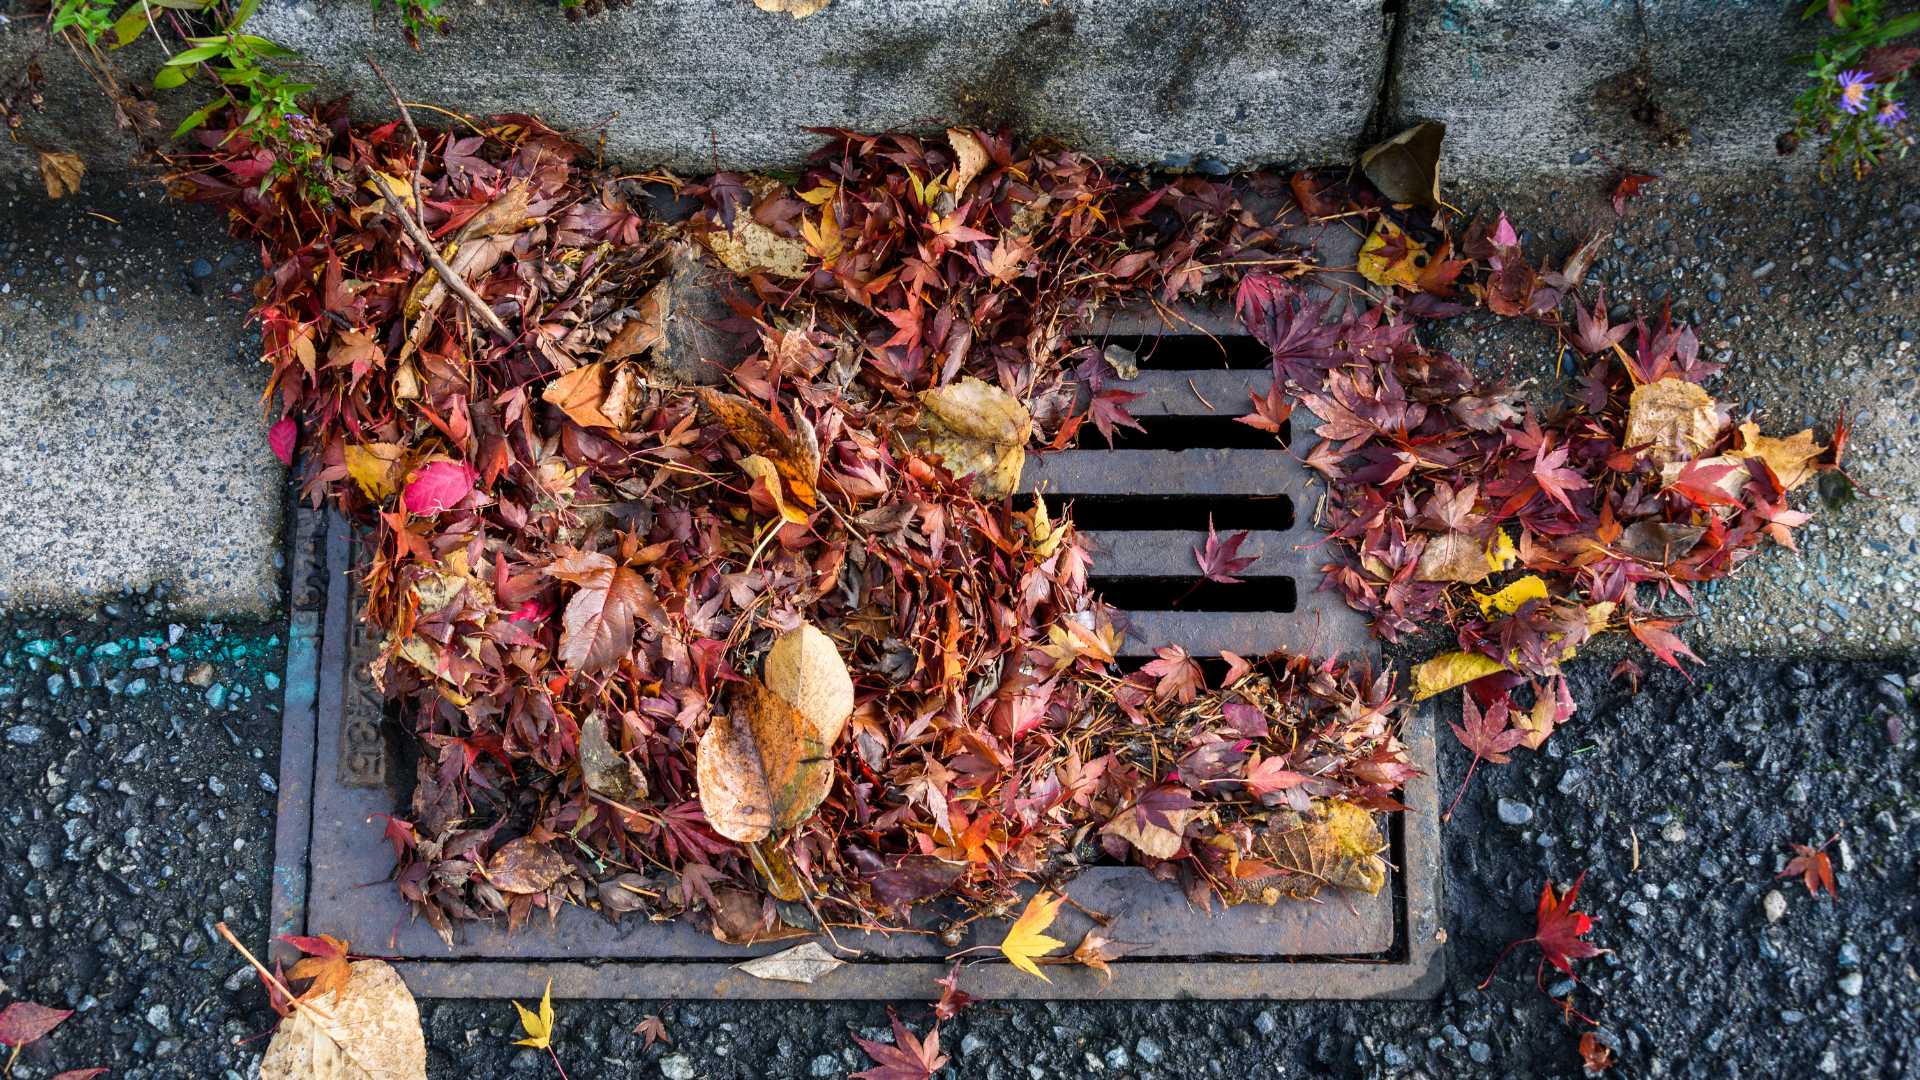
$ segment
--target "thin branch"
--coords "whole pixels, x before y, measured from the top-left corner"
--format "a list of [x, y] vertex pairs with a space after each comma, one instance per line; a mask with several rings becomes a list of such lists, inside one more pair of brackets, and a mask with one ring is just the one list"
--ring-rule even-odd
[[472, 313], [494, 333], [510, 341], [515, 337], [499, 318], [441, 257], [423, 228], [418, 224], [378, 170], [371, 170], [372, 178], [406, 233], [421, 250], [423, 257], [439, 276], [441, 280], [469, 309]]
[[286, 985], [277, 978], [236, 939], [224, 922], [216, 923], [216, 929], [259, 973], [263, 980], [286, 996], [294, 1007], [305, 1010], [325, 1020], [332, 1021], [333, 1017], [318, 1007], [303, 1001], [294, 995]]
[[414, 146], [414, 157], [412, 175], [412, 192], [415, 204], [414, 211], [424, 219], [424, 199], [422, 193], [422, 170], [426, 147], [406, 105], [392, 83], [369, 52], [363, 55], [378, 78], [388, 90], [413, 138]]

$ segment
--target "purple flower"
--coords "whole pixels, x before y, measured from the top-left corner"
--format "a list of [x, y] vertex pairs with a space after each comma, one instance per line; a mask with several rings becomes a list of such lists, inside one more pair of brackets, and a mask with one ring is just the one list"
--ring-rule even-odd
[[1863, 70], [1856, 69], [1841, 73], [1838, 77], [1838, 82], [1841, 89], [1841, 109], [1850, 114], [1859, 114], [1868, 108], [1867, 95], [1877, 86], [1871, 79], [1870, 73]]
[[1874, 120], [1883, 127], [1891, 129], [1898, 123], [1907, 119], [1907, 114], [1902, 102], [1888, 101], [1879, 108]]

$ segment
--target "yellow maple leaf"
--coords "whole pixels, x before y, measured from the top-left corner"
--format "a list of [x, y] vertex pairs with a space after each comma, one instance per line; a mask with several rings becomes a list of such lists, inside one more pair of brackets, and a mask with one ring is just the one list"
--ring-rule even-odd
[[551, 979], [549, 979], [540, 1007], [538, 1015], [536, 1015], [514, 1001], [513, 1004], [518, 1011], [523, 1025], [530, 1038], [515, 1041], [514, 1045], [524, 1045], [536, 1048], [549, 1048], [554, 1018], [554, 1012], [551, 1006]]
[[798, 192], [798, 197], [811, 204], [817, 206], [822, 205], [832, 198], [839, 190], [838, 185], [833, 183], [826, 183], [803, 192]]
[[378, 502], [396, 492], [398, 466], [405, 454], [405, 447], [392, 443], [378, 442], [345, 447], [344, 458], [349, 475], [354, 479], [368, 499]]
[[822, 206], [820, 223], [817, 228], [803, 216], [800, 223], [808, 254], [822, 259], [823, 263], [831, 265], [842, 252], [841, 233], [831, 204]]
[[1506, 668], [1500, 662], [1478, 653], [1450, 652], [1436, 657], [1414, 667], [1415, 689], [1414, 700], [1418, 701]]
[[1490, 616], [1495, 608], [1504, 613], [1511, 614], [1529, 600], [1547, 600], [1549, 595], [1546, 583], [1539, 575], [1528, 575], [1515, 581], [1493, 594], [1474, 593], [1484, 616]]
[[998, 947], [1011, 962], [1024, 971], [1050, 982], [1032, 959], [1063, 947], [1066, 942], [1041, 934], [1053, 922], [1065, 897], [1063, 893], [1048, 902], [1048, 892], [1043, 890], [1034, 896]]

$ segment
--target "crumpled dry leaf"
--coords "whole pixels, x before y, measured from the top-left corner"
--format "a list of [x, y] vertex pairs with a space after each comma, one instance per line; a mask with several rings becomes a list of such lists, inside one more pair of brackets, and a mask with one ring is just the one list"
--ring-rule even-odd
[[641, 404], [635, 377], [630, 367], [603, 360], [579, 367], [549, 383], [542, 392], [542, 400], [557, 406], [582, 427], [605, 427], [623, 431], [632, 428], [634, 416]]
[[747, 399], [700, 387], [696, 394], [720, 423], [754, 455], [761, 456], [772, 464], [786, 485], [788, 501], [809, 509], [819, 504], [816, 489], [821, 457], [817, 436], [811, 424], [797, 414], [783, 428], [760, 406]]
[[1816, 472], [1812, 463], [1827, 452], [1827, 448], [1814, 441], [1811, 429], [1804, 430], [1788, 439], [1777, 439], [1761, 435], [1757, 423], [1749, 422], [1739, 425], [1741, 445], [1734, 453], [1740, 456], [1757, 456], [1766, 461], [1784, 490], [1791, 491], [1810, 479]]
[[724, 709], [715, 714], [697, 749], [696, 770], [700, 804], [715, 830], [731, 840], [752, 841], [764, 839], [776, 829], [787, 829], [809, 817], [830, 789], [834, 771], [828, 748], [811, 721], [757, 678], [733, 686]]
[[735, 966], [739, 970], [761, 979], [811, 984], [847, 963], [830, 954], [816, 942], [809, 942]]
[[484, 872], [487, 879], [494, 887], [505, 893], [529, 894], [543, 892], [567, 874], [569, 866], [555, 851], [526, 835], [508, 842], [493, 854]]
[[763, 675], [767, 688], [796, 708], [813, 725], [821, 743], [831, 748], [854, 710], [855, 690], [846, 665], [834, 641], [809, 622], [779, 636], [765, 657]]
[[1359, 168], [1373, 184], [1394, 203], [1411, 204], [1437, 209], [1442, 205], [1440, 197], [1439, 164], [1441, 146], [1446, 130], [1445, 123], [1425, 122], [1401, 132], [1367, 150], [1359, 159]]
[[1663, 464], [1693, 459], [1717, 439], [1728, 418], [1715, 400], [1697, 385], [1678, 378], [1670, 377], [1633, 389], [1624, 443], [1627, 448], [1652, 443], [1641, 455]]
[[325, 995], [313, 1003], [332, 1018], [321, 1019], [302, 1008], [282, 1022], [270, 1043], [259, 1068], [261, 1080], [424, 1080], [427, 1071], [424, 1038], [417, 1005], [396, 971], [382, 960], [364, 960], [353, 963], [344, 993]]
[[581, 722], [578, 749], [583, 781], [588, 790], [614, 800], [624, 802], [647, 797], [648, 786], [645, 774], [629, 759], [619, 753], [607, 737], [605, 719], [596, 710]]
[[788, 14], [797, 19], [816, 13], [828, 5], [832, 0], [753, 0], [755, 6], [764, 11]]
[[1266, 830], [1255, 837], [1254, 853], [1276, 866], [1308, 880], [1290, 879], [1286, 881], [1288, 894], [1301, 898], [1313, 896], [1323, 883], [1377, 894], [1386, 881], [1386, 864], [1378, 854], [1387, 845], [1372, 814], [1355, 805], [1334, 800], [1314, 800], [1315, 815], [1308, 816], [1284, 809], [1277, 812]]
[[[756, 221], [748, 213], [737, 214], [730, 230], [716, 229], [699, 234], [699, 240], [727, 270], [743, 275], [758, 267], [776, 276], [789, 279], [803, 276], [808, 255], [805, 243], [801, 239], [783, 236]], [[823, 0], [754, 0], [765, 9], [767, 2], [791, 5], [777, 9], [785, 11], [805, 7], [805, 11], [793, 10], [794, 18], [801, 18], [826, 5]], [[763, 198], [780, 182], [758, 177], [748, 184], [757, 199]]]
[[963, 199], [967, 187], [990, 163], [990, 157], [978, 136], [968, 129], [956, 127], [947, 129], [946, 133], [950, 144], [957, 156], [957, 162], [949, 182], [951, 189], [956, 200]]
[[1430, 582], [1446, 581], [1467, 584], [1476, 584], [1485, 579], [1496, 566], [1488, 551], [1486, 542], [1460, 530], [1430, 535], [1415, 568], [1415, 580]]
[[1074, 961], [1102, 972], [1107, 982], [1111, 982], [1110, 962], [1146, 946], [1149, 943], [1140, 943], [1117, 941], [1102, 934], [1098, 929], [1089, 930], [1071, 957]]
[[1118, 815], [1101, 830], [1126, 840], [1142, 853], [1156, 859], [1170, 859], [1177, 853], [1182, 843], [1182, 834], [1186, 826], [1203, 814], [1205, 808], [1171, 809], [1162, 811], [1172, 826], [1171, 830], [1147, 820], [1138, 808], [1132, 808]]
[[1001, 498], [1014, 493], [1024, 462], [1024, 448], [1032, 427], [1029, 410], [1005, 390], [967, 375], [936, 391], [925, 391], [919, 395], [925, 409], [920, 419], [920, 446], [940, 456], [954, 477], [975, 475], [974, 494], [981, 498]]
[[83, 159], [77, 154], [66, 152], [40, 152], [39, 157], [39, 166], [49, 197], [57, 199], [68, 193], [78, 193], [85, 168]]
[[1414, 667], [1415, 691], [1413, 700], [1418, 701], [1493, 673], [1508, 670], [1497, 661], [1480, 653], [1450, 652], [1441, 655]]
[[657, 286], [632, 307], [636, 315], [627, 319], [602, 351], [602, 362], [613, 362], [643, 353], [659, 342], [664, 335], [663, 286]]

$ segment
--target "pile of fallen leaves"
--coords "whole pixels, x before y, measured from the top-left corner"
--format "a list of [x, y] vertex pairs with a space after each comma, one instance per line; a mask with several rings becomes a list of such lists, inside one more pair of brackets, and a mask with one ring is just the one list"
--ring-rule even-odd
[[[1616, 618], [1659, 645], [1662, 625], [1635, 617], [1632, 585], [1720, 575], [1767, 530], [1785, 536], [1782, 475], [1733, 457], [1710, 402], [1688, 427], [1621, 431], [1629, 381], [1671, 398], [1703, 373], [1688, 332], [1643, 325], [1640, 356], [1596, 361], [1580, 403], [1541, 422], [1412, 336], [1414, 320], [1459, 314], [1470, 291], [1498, 314], [1550, 321], [1578, 279], [1528, 269], [1507, 226], [1468, 229], [1456, 261], [1437, 199], [1391, 202], [1366, 181], [1260, 175], [1231, 182], [1128, 176], [1050, 143], [956, 128], [932, 138], [836, 132], [801, 176], [622, 176], [593, 167], [587, 150], [525, 115], [420, 137], [411, 122], [355, 128], [338, 104], [316, 111], [349, 188], [320, 204], [271, 179], [272, 150], [211, 129], [176, 190], [228, 209], [235, 231], [261, 239], [267, 270], [256, 289], [284, 459], [304, 447], [304, 489], [363, 526], [364, 619], [385, 638], [373, 675], [417, 733], [421, 754], [411, 807], [389, 820], [401, 892], [450, 942], [459, 922], [591, 904], [610, 917], [684, 915], [732, 943], [895, 919], [912, 903], [951, 894], [981, 912], [1007, 912], [1018, 880], [1057, 883], [1092, 860], [1134, 860], [1203, 903], [1306, 897], [1326, 885], [1378, 890], [1384, 842], [1373, 816], [1415, 772], [1395, 734], [1408, 706], [1384, 674], [1300, 657], [1232, 658], [1219, 686], [1177, 644], [1123, 673], [1125, 618], [1088, 589], [1091, 553], [1069, 517], [1012, 505], [1025, 455], [1133, 424], [1111, 363], [1080, 335], [1097, 307], [1236, 295], [1245, 323], [1274, 351], [1274, 387], [1246, 422], [1277, 431], [1299, 394], [1326, 422], [1309, 461], [1331, 479], [1326, 521], [1342, 544], [1330, 579], [1390, 637], [1428, 615], [1453, 616], [1479, 692], [1504, 698]], [[1330, 324], [1295, 284], [1309, 257], [1278, 239], [1302, 214], [1368, 224], [1362, 267], [1389, 295]], [[1476, 620], [1447, 593], [1520, 561], [1538, 573], [1496, 593]], [[1231, 581], [1233, 537], [1195, 569]], [[1264, 222], [1241, 202], [1244, 192], [1294, 204]], [[671, 224], [649, 208], [678, 200], [698, 207]], [[1616, 334], [1582, 314], [1577, 344]], [[1540, 697], [1555, 720], [1568, 708], [1563, 684]]]

